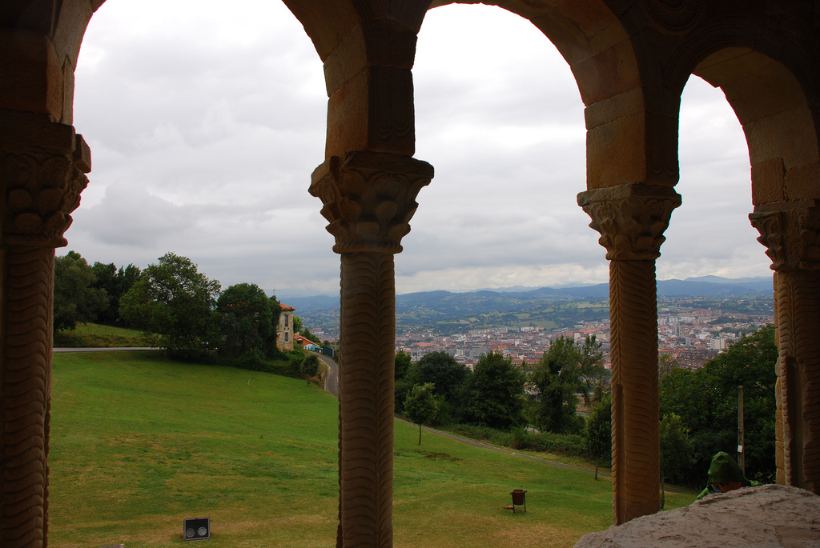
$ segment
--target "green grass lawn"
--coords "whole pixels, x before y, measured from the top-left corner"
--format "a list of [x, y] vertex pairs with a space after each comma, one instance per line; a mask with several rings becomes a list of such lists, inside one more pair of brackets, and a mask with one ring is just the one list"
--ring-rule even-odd
[[[49, 537], [51, 546], [92, 546], [123, 541], [128, 547], [181, 545], [181, 522], [184, 517], [211, 517], [213, 534], [209, 546], [334, 546], [337, 515], [337, 400], [304, 381], [225, 367], [172, 363], [154, 353], [129, 353], [55, 354], [54, 359]], [[394, 521], [394, 545], [407, 547], [502, 546], [570, 546], [585, 532], [606, 528], [612, 519], [609, 481], [593, 479], [592, 469], [566, 468], [461, 444], [426, 432], [419, 448], [415, 426], [396, 422]], [[527, 514], [513, 514], [502, 509], [513, 487], [527, 488]], [[693, 493], [666, 494], [669, 507], [689, 503]]]
[[55, 335], [54, 345], [58, 347], [137, 347], [154, 346], [151, 336], [137, 330], [106, 325], [90, 323], [78, 323], [74, 329], [61, 331]]

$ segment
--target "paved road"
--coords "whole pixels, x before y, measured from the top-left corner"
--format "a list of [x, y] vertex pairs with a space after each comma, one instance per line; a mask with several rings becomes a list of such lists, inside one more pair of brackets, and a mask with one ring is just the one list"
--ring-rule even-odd
[[337, 362], [327, 356], [320, 353], [313, 353], [324, 363], [328, 366], [329, 371], [324, 384], [324, 390], [333, 395], [338, 397], [339, 375], [339, 370]]
[[53, 348], [53, 352], [57, 353], [74, 352], [100, 352], [123, 351], [152, 351], [161, 350], [160, 348], [152, 347], [80, 347], [76, 348], [66, 347], [61, 347], [57, 348]]

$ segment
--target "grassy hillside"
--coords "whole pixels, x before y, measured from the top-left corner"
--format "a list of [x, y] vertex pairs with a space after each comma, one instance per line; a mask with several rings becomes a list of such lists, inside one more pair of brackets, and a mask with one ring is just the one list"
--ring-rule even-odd
[[[92, 546], [123, 541], [128, 547], [181, 545], [181, 519], [208, 515], [212, 521], [212, 546], [333, 546], [337, 511], [337, 401], [303, 381], [224, 367], [170, 363], [151, 353], [55, 354], [55, 378], [53, 392], [50, 521], [51, 546]], [[605, 528], [610, 524], [610, 487], [608, 481], [595, 481], [590, 470], [558, 467], [545, 461], [518, 458], [506, 453], [471, 447], [425, 432], [422, 447], [416, 446], [416, 427], [397, 421], [396, 442], [394, 522], [396, 546], [571, 546], [583, 532]], [[512, 487], [528, 488], [528, 513], [515, 515], [503, 510]], [[672, 503], [684, 504], [692, 499], [689, 493], [673, 497]]]
[[54, 345], [58, 347], [140, 347], [153, 346], [154, 344], [149, 335], [137, 330], [92, 323], [78, 323], [74, 329], [59, 331], [55, 336]]

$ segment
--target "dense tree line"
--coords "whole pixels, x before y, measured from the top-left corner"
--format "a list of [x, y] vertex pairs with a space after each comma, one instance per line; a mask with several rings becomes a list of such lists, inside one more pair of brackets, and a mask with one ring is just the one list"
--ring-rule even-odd
[[[482, 432], [479, 428], [489, 428], [510, 433], [499, 438], [518, 448], [554, 449], [559, 441], [576, 454], [583, 454], [601, 464], [608, 464], [611, 456], [611, 398], [609, 392], [609, 372], [603, 368], [601, 346], [593, 336], [579, 343], [567, 338], [556, 338], [538, 363], [529, 367], [516, 365], [500, 354], [490, 353], [482, 356], [471, 371], [448, 354], [441, 352], [429, 353], [414, 363], [408, 354], [400, 352], [396, 355], [395, 369], [396, 411], [419, 424], [446, 425], [469, 432]], [[659, 359], [661, 466], [665, 481], [702, 486], [712, 456], [720, 450], [736, 455], [737, 433], [738, 386], [743, 384], [745, 399], [745, 456], [747, 477], [761, 481], [772, 481], [774, 473], [774, 392], [776, 352], [773, 329], [770, 325], [744, 338], [697, 370], [681, 369], [669, 356]], [[576, 414], [581, 402], [588, 411], [586, 418]]]
[[699, 369], [693, 370], [672, 367], [660, 378], [661, 427], [664, 475], [671, 481], [696, 485], [702, 483], [711, 458], [719, 450], [733, 455], [737, 454], [738, 386], [744, 387], [745, 456], [746, 474], [748, 478], [764, 482], [773, 481], [775, 469], [775, 391], [777, 351], [774, 339], [774, 327], [767, 326], [745, 337]]
[[[73, 328], [77, 322], [93, 322], [141, 329], [152, 334], [157, 345], [166, 349], [172, 357], [184, 359], [218, 359], [223, 362], [246, 367], [263, 369], [267, 360], [283, 357], [276, 347], [276, 333], [281, 307], [275, 296], [268, 297], [256, 284], [238, 283], [223, 290], [219, 281], [208, 279], [190, 259], [169, 252], [141, 271], [134, 264], [119, 268], [112, 264], [95, 263], [90, 266], [78, 253], [70, 251], [67, 255], [56, 259], [55, 274], [55, 331]], [[294, 364], [292, 374], [315, 375], [318, 368], [316, 359]], [[297, 319], [297, 325], [313, 340], [317, 339]]]
[[544, 432], [583, 435], [585, 421], [576, 415], [579, 393], [589, 405], [599, 400], [605, 395], [607, 372], [602, 365], [603, 355], [594, 336], [577, 345], [573, 340], [561, 337], [554, 341], [538, 363], [530, 367], [513, 364], [510, 358], [492, 352], [481, 356], [472, 371], [445, 352], [433, 352], [414, 362], [403, 352], [397, 353], [395, 364], [395, 391], [396, 411], [413, 419], [406, 407], [415, 387], [426, 385], [435, 399], [436, 412], [425, 416], [425, 424], [459, 423], [502, 430], [520, 429], [528, 425]]
[[78, 322], [92, 322], [125, 327], [128, 323], [120, 316], [119, 305], [122, 297], [141, 276], [140, 269], [131, 264], [125, 267], [117, 267], [113, 263], [107, 264], [96, 262], [91, 266], [79, 253], [70, 250], [66, 255], [55, 259], [54, 312], [54, 331], [74, 328]]

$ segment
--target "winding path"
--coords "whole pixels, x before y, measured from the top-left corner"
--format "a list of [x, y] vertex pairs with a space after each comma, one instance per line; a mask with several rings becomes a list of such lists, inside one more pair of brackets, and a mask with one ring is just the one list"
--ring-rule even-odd
[[324, 383], [324, 390], [329, 393], [337, 397], [338, 397], [339, 366], [337, 362], [321, 353], [313, 352], [320, 360], [328, 366], [328, 373]]

